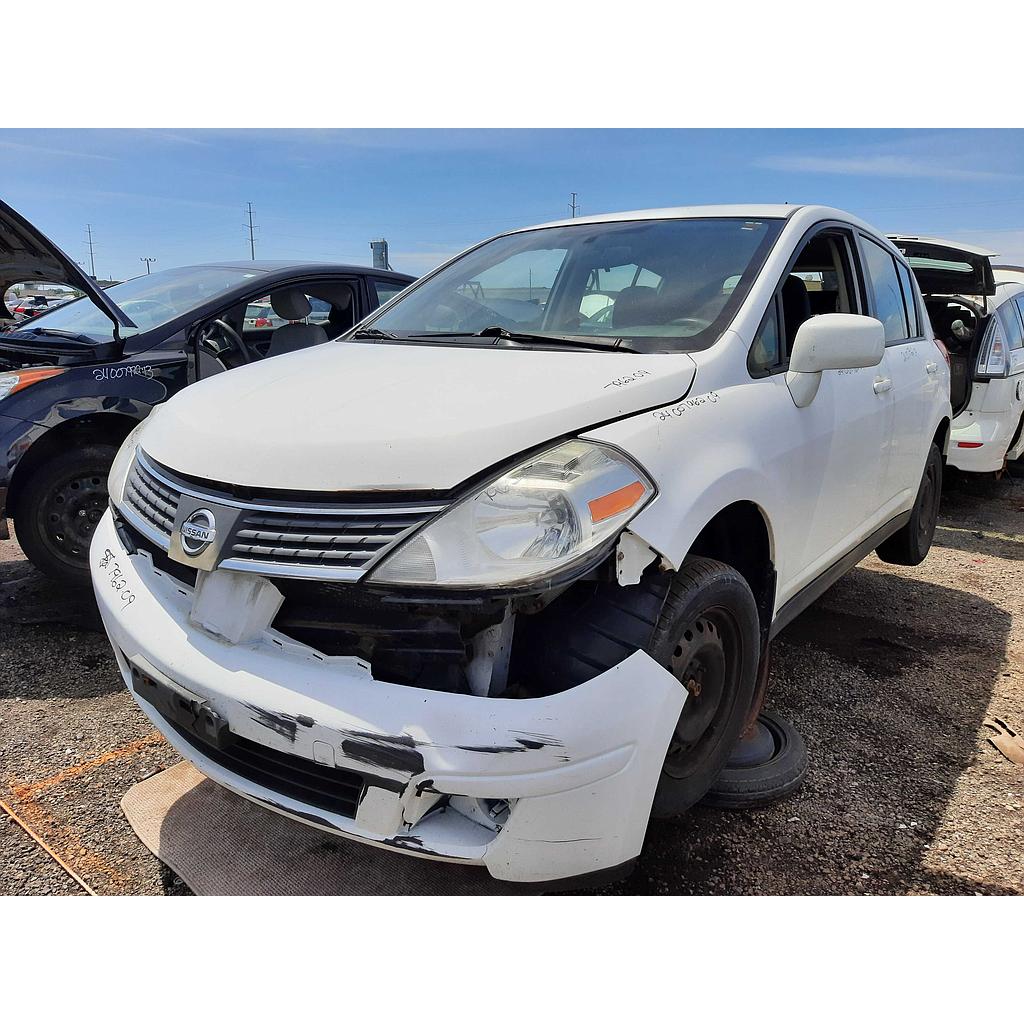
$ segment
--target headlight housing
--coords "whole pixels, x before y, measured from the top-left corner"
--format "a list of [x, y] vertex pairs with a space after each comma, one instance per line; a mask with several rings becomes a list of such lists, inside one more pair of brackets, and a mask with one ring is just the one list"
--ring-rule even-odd
[[108, 475], [108, 491], [111, 501], [116, 505], [120, 505], [123, 501], [125, 485], [139, 445], [139, 435], [144, 425], [144, 422], [136, 426], [126, 438], [115, 457]]
[[453, 506], [383, 560], [370, 577], [373, 582], [429, 586], [495, 587], [527, 584], [577, 567], [614, 535], [654, 496], [655, 488], [648, 476], [625, 455], [607, 445], [572, 439], [532, 458], [485, 485], [479, 492]]
[[0, 400], [5, 398], [33, 384], [65, 372], [65, 368], [46, 368], [44, 369], [20, 370], [9, 373], [0, 374]]

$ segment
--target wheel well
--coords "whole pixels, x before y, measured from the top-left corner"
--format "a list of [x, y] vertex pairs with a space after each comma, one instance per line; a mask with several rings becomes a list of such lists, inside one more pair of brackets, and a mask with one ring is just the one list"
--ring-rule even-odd
[[92, 443], [107, 443], [118, 446], [138, 423], [138, 419], [119, 413], [96, 413], [82, 416], [58, 425], [39, 437], [18, 462], [9, 487], [7, 502], [9, 513], [15, 508], [21, 490], [36, 468], [47, 460], [70, 449]]
[[772, 557], [769, 529], [761, 509], [752, 502], [737, 502], [718, 512], [696, 538], [688, 554], [710, 557], [730, 565], [742, 575], [749, 585], [757, 603], [761, 626], [762, 638], [766, 640], [773, 613], [776, 574]]
[[938, 446], [944, 460], [946, 457], [946, 443], [950, 428], [950, 419], [943, 418], [938, 427], [933, 439], [934, 443]]

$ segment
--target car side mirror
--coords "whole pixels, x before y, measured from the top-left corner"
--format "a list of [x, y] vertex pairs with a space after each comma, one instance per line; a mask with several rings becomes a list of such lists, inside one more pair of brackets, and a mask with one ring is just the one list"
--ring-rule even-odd
[[818, 315], [804, 322], [798, 330], [793, 345], [786, 380], [795, 404], [802, 408], [809, 404], [816, 395], [820, 382], [821, 372], [830, 369], [851, 369], [877, 366], [882, 360], [885, 349], [884, 327], [880, 321], [872, 317], [857, 314], [832, 313]]

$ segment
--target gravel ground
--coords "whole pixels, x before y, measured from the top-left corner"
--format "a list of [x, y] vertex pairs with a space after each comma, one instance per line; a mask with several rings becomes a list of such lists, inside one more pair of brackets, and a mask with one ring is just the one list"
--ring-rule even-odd
[[[994, 714], [1024, 734], [1024, 485], [1007, 480], [988, 487], [948, 487], [932, 554], [920, 568], [888, 567], [871, 556], [789, 628], [775, 646], [770, 703], [795, 723], [807, 740], [811, 766], [804, 788], [789, 801], [758, 811], [734, 812], [697, 808], [680, 822], [653, 824], [638, 869], [627, 881], [603, 890], [609, 894], [1024, 893], [1024, 768], [1012, 765], [987, 742], [983, 719]], [[143, 848], [119, 811], [119, 799], [132, 784], [178, 761], [124, 691], [89, 598], [68, 594], [39, 578], [13, 541], [0, 543], [0, 796], [99, 893], [189, 894], [187, 888]], [[0, 811], [0, 894], [81, 893], [76, 883], [15, 824]]]

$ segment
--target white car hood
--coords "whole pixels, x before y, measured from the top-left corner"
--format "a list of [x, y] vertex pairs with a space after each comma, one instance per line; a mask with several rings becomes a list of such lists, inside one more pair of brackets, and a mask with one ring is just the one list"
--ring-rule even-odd
[[380, 489], [403, 490], [445, 490], [526, 449], [597, 424], [680, 399], [690, 388], [697, 366], [687, 354], [638, 355], [618, 352], [562, 351], [341, 342], [276, 357], [213, 377], [184, 390], [150, 416], [138, 438], [143, 450], [170, 469], [209, 480], [252, 487], [323, 491]]

